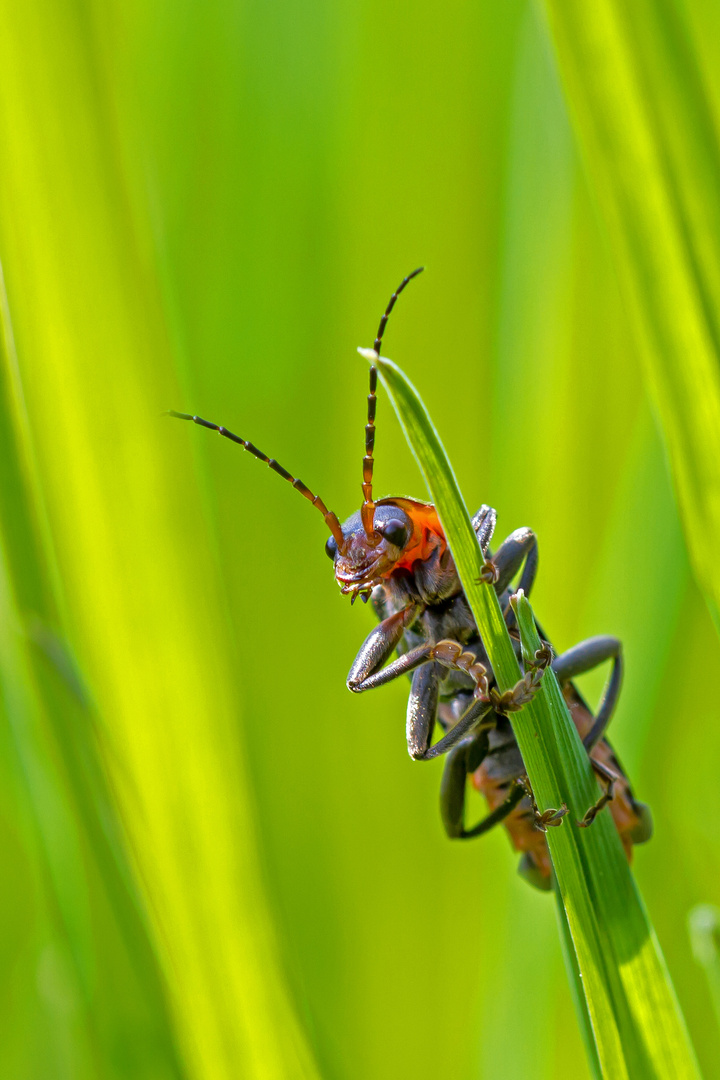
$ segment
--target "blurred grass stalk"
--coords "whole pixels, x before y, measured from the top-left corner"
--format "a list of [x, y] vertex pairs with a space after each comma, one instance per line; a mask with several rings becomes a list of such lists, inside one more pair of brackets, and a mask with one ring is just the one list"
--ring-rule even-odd
[[[182, 1075], [169, 1023], [161, 977], [98, 752], [95, 714], [66, 645], [56, 633], [59, 617], [59, 586], [25, 406], [2, 270], [0, 266], [0, 693], [52, 898], [53, 950], [66, 970], [66, 991], [80, 1019], [72, 1040], [62, 1032], [68, 1020], [53, 1015], [60, 1033], [56, 1044], [70, 1046], [55, 1064], [57, 1075], [83, 1075], [85, 1063], [94, 1072], [106, 1070], [115, 1039], [141, 1041], [150, 1033], [156, 1044], [151, 1054], [129, 1052], [127, 1057], [138, 1077], [150, 1076], [149, 1057], [162, 1064], [163, 1077]], [[102, 908], [108, 904], [131, 972], [112, 955], [112, 932], [102, 932]], [[133, 1017], [122, 1000], [122, 993], [138, 993], [137, 977], [146, 1008], [145, 1016]], [[105, 978], [118, 998], [107, 1023], [102, 1003]]]
[[647, 380], [667, 444], [674, 481], [694, 571], [720, 630], [720, 577], [717, 564], [717, 539], [720, 534], [720, 213], [720, 160], [717, 128], [694, 47], [680, 7], [671, 0], [599, 0], [590, 5], [580, 0], [544, 0], [567, 102], [591, 186], [600, 207], [620, 283], [641, 345]]
[[[128, 865], [143, 897], [153, 956], [147, 957], [143, 926], [130, 924], [125, 947], [146, 971], [163, 970], [162, 993], [153, 998], [148, 976], [132, 992], [141, 1023], [164, 1030], [164, 994], [172, 1020], [172, 1045], [144, 1046], [131, 1031], [106, 1033], [93, 1063], [56, 1076], [126, 1076], [125, 1063], [138, 1053], [132, 1075], [177, 1076], [175, 1049], [189, 1075], [207, 1080], [236, 1077], [309, 1078], [317, 1073], [281, 969], [258, 862], [253, 807], [239, 743], [237, 693], [220, 595], [204, 526], [184, 511], [194, 472], [190, 455], [159, 420], [159, 412], [178, 395], [153, 271], [140, 256], [150, 226], [133, 218], [122, 182], [112, 112], [84, 10], [47, 0], [34, 5], [5, 6], [0, 48], [0, 240], [9, 299], [4, 326], [7, 344], [11, 314], [20, 363], [17, 373], [9, 350], [4, 357], [8, 420], [3, 446], [19, 460], [5, 463], [4, 545], [12, 549], [16, 596], [3, 597], [5, 654], [5, 703], [27, 764], [51, 757], [40, 723], [42, 694], [36, 662], [26, 656], [33, 615], [48, 613], [77, 656], [98, 708], [97, 739], [115, 799], [111, 811], [80, 768], [61, 770], [64, 784], [32, 772], [29, 778], [51, 879], [57, 888], [90, 1029], [97, 1023], [97, 986], [105, 986], [112, 1016], [126, 1001], [108, 971], [92, 972], [97, 953], [84, 940], [97, 916], [94, 896], [67, 866], [71, 819], [82, 837], [95, 834], [109, 811], [111, 831], [124, 833], [119, 869]], [[53, 737], [69, 757], [66, 703], [57, 703], [42, 719], [54, 725]], [[52, 543], [44, 546], [35, 527], [39, 484]], [[118, 847], [105, 853], [105, 886], [111, 892], [125, 887], [110, 865]], [[77, 750], [92, 758], [94, 739], [86, 719]], [[41, 571], [51, 546], [59, 573]], [[31, 424], [17, 415], [26, 403]]]
[[[610, 814], [600, 813], [590, 829], [580, 831], [574, 824], [598, 798], [597, 782], [552, 670], [547, 668], [534, 699], [510, 718], [540, 811], [567, 804], [571, 813], [562, 827], [548, 830], [548, 843], [578, 965], [566, 952], [567, 971], [580, 1006], [578, 969], [597, 1052], [588, 1044], [589, 1065], [613, 1080], [689, 1079], [699, 1076], [694, 1055], [658, 942], [638, 892]], [[494, 588], [478, 582], [483, 556], [445, 450], [418, 393], [401, 370], [385, 358], [377, 359], [379, 372], [422, 471], [441, 520], [501, 693], [512, 688], [522, 675]], [[519, 594], [516, 609], [526, 671], [541, 645], [527, 597]], [[581, 1007], [580, 1024], [587, 1043], [588, 1023]], [[359, 350], [371, 363], [376, 355], [372, 350]]]
[[704, 969], [717, 1019], [720, 1025], [720, 909], [711, 904], [701, 904], [693, 908], [688, 914], [688, 927], [693, 953], [698, 964]]

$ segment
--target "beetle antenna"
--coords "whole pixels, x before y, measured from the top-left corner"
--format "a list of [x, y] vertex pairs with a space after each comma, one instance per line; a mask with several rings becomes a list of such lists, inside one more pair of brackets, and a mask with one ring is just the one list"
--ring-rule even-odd
[[257, 458], [267, 464], [270, 468], [287, 481], [317, 508], [323, 516], [326, 523], [340, 550], [344, 548], [345, 543], [339, 520], [335, 513], [328, 510], [321, 498], [313, 494], [307, 486], [299, 479], [294, 477], [275, 460], [268, 457], [252, 443], [243, 439], [225, 428], [200, 417], [171, 410], [166, 414], [172, 417], [193, 422], [198, 425], [217, 432], [224, 437], [238, 444]]
[[[375, 505], [372, 498], [372, 484], [374, 465], [374, 450], [377, 378], [377, 366], [372, 364], [369, 375], [369, 387], [367, 417], [367, 423], [365, 429], [365, 456], [363, 460], [363, 503], [361, 509], [361, 520], [366, 536], [370, 539], [374, 534], [374, 515]], [[421, 273], [425, 267], [419, 267], [404, 278], [392, 296], [381, 318], [374, 344], [374, 353], [379, 357], [384, 332], [390, 315], [399, 296], [411, 280]]]

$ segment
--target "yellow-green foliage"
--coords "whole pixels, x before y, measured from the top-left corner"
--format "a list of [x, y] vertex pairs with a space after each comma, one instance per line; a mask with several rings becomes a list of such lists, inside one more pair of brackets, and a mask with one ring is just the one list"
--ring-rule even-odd
[[[424, 261], [428, 272], [404, 295], [386, 335], [386, 349], [423, 389], [468, 501], [497, 506], [502, 533], [527, 523], [540, 537], [541, 571], [532, 606], [560, 650], [593, 633], [618, 633], [626, 644], [627, 677], [612, 737], [641, 797], [654, 808], [656, 839], [636, 854], [636, 870], [707, 1078], [720, 1078], [713, 1004], [685, 937], [686, 912], [697, 902], [720, 902], [716, 806], [720, 711], [713, 680], [719, 645], [689, 571], [681, 529], [623, 301], [631, 252], [607, 244], [581, 170], [545, 30], [521, 0], [501, 4], [269, 3], [110, 0], [3, 2], [0, 39], [0, 258], [4, 271], [0, 405], [0, 835], [2, 839], [0, 1075], [16, 1080], [295, 1078], [582, 1077], [586, 1067], [560, 957], [552, 902], [520, 882], [503, 832], [464, 846], [444, 839], [437, 810], [440, 765], [416, 765], [404, 750], [404, 685], [353, 698], [343, 685], [353, 654], [373, 623], [370, 609], [349, 605], [333, 583], [320, 516], [247, 454], [206, 432], [160, 418], [168, 407], [200, 413], [250, 438], [317, 490], [342, 519], [359, 506], [367, 371], [354, 346], [371, 344], [380, 311], [403, 274]], [[389, 403], [378, 400], [377, 492], [426, 495]], [[699, 48], [713, 117], [718, 35], [713, 5], [688, 3], [688, 55]], [[636, 83], [646, 109], [660, 110], [666, 85], [661, 71]], [[712, 137], [687, 111], [701, 162]]]

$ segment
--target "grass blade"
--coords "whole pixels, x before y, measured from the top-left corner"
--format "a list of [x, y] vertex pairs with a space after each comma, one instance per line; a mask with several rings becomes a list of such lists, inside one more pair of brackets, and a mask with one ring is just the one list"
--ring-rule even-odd
[[[693, 1078], [698, 1075], [695, 1060], [660, 950], [609, 815], [600, 814], [591, 829], [580, 831], [572, 825], [596, 799], [598, 791], [589, 763], [552, 671], [547, 670], [535, 699], [511, 720], [540, 809], [568, 803], [571, 820], [547, 834], [561, 898], [572, 937], [603, 1075], [616, 1078], [673, 1077]], [[378, 359], [379, 371], [430, 489], [501, 692], [511, 687], [521, 675], [495, 591], [489, 586], [477, 583], [483, 558], [453, 472], [437, 432], [418, 393], [401, 370], [389, 360]], [[520, 595], [517, 612], [526, 662], [541, 645], [528, 600]], [[371, 362], [376, 355], [370, 350], [360, 350]]]
[[600, 1080], [602, 1072], [586, 997], [583, 988], [583, 984], [566, 912], [559, 894], [556, 889], [556, 910], [563, 958], [568, 976], [571, 994], [587, 1055], [589, 1068], [594, 1080]]
[[720, 533], [720, 319], [720, 261], [716, 240], [720, 226], [720, 163], [715, 126], [687, 27], [681, 24], [676, 5], [666, 0], [623, 4], [616, 0], [601, 0], [590, 7], [579, 0], [544, 0], [575, 129], [591, 183], [603, 215], [617, 272], [642, 346], [646, 377], [664, 432], [693, 568], [718, 623], [720, 580], [717, 573], [716, 538]]
[[[64, 593], [62, 627], [98, 706], [100, 752], [148, 921], [155, 965], [162, 971], [176, 1047], [188, 1076], [204, 1079], [314, 1077], [318, 1073], [285, 976], [265, 891], [257, 843], [256, 818], [237, 714], [237, 683], [207, 529], [186, 510], [194, 470], [186, 440], [158, 415], [179, 397], [153, 269], [143, 257], [150, 225], [130, 213], [113, 109], [103, 76], [97, 34], [78, 8], [43, 2], [35, 6], [6, 8], [0, 45], [0, 241], [32, 444]], [[168, 1074], [159, 1061], [154, 1075]], [[99, 1064], [92, 1075], [109, 1075]]]
[[697, 906], [690, 911], [688, 918], [688, 925], [693, 953], [697, 962], [705, 971], [718, 1023], [720, 1023], [720, 910], [713, 905], [703, 904]]
[[[3, 462], [0, 489], [0, 690], [4, 721], [10, 734], [53, 902], [50, 906], [58, 942], [68, 955], [72, 991], [83, 1018], [77, 1041], [86, 1035], [95, 1063], [109, 1078], [121, 1075], [112, 1055], [118, 1040], [129, 1044], [128, 1060], [138, 1079], [162, 1072], [165, 1077], [182, 1075], [167, 1012], [165, 990], [122, 837], [122, 831], [103, 770], [96, 738], [97, 717], [64, 638], [59, 634], [59, 591], [23, 395], [2, 271], [0, 266], [0, 458]], [[122, 994], [131, 994], [139, 1003], [137, 1014], [126, 1006]], [[76, 1056], [73, 1067], [79, 1078], [83, 1070]]]

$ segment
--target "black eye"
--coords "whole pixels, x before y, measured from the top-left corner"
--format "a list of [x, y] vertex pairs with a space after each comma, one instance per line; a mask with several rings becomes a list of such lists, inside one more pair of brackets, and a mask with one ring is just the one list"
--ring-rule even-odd
[[401, 521], [397, 519], [391, 519], [379, 527], [379, 531], [384, 538], [390, 543], [399, 548], [403, 548], [407, 541], [407, 529], [405, 524]]
[[330, 536], [327, 541], [325, 547], [325, 551], [329, 558], [334, 559], [337, 552], [337, 543], [334, 537]]

